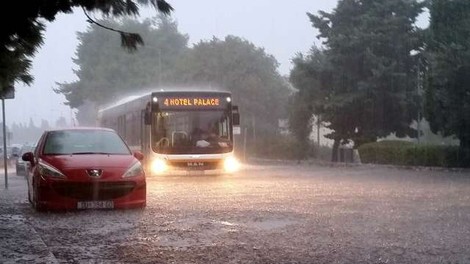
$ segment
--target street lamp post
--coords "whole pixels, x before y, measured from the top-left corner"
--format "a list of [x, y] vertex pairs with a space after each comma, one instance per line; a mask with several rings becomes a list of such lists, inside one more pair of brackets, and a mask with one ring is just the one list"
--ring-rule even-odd
[[5, 88], [4, 86], [2, 91], [0, 91], [0, 95], [2, 102], [2, 107], [3, 127], [3, 149], [4, 169], [5, 185], [5, 189], [8, 189], [8, 184], [7, 155], [7, 139], [6, 128], [5, 107], [5, 99], [13, 99], [14, 97], [14, 87], [12, 86], [6, 86]]
[[3, 155], [4, 169], [5, 185], [5, 189], [8, 189], [8, 181], [7, 158], [7, 154], [6, 135], [6, 125], [5, 120], [6, 122], [5, 113], [5, 100], [3, 96], [1, 99], [2, 100], [2, 104], [3, 130]]
[[421, 142], [420, 136], [421, 132], [421, 108], [422, 90], [421, 83], [422, 85], [421, 78], [421, 62], [420, 58], [418, 58], [417, 69], [417, 91], [418, 99], [417, 118], [417, 143], [420, 144]]
[[421, 126], [420, 122], [422, 114], [421, 113], [421, 105], [422, 89], [421, 84], [422, 86], [421, 77], [421, 56], [419, 51], [417, 50], [411, 50], [410, 53], [411, 56], [416, 56], [417, 64], [417, 72], [416, 74], [417, 78], [416, 83], [416, 92], [418, 97], [417, 114], [417, 121], [416, 119], [417, 125], [417, 143], [420, 144], [421, 140], [420, 136], [421, 132]]

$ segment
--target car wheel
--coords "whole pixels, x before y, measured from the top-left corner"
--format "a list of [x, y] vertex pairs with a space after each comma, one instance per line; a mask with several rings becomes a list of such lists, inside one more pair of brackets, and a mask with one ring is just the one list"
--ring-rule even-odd
[[28, 200], [32, 207], [34, 208], [33, 202], [29, 188], [29, 183], [27, 183], [28, 185]]
[[37, 211], [39, 211], [37, 212], [44, 211], [43, 205], [42, 207], [38, 202], [38, 188], [33, 179], [33, 198], [31, 203], [33, 208]]
[[28, 191], [28, 200], [31, 205], [34, 203], [32, 202], [30, 193]]
[[30, 191], [29, 178], [25, 176], [26, 180], [27, 190], [28, 196], [28, 200], [31, 205], [32, 205], [32, 201]]

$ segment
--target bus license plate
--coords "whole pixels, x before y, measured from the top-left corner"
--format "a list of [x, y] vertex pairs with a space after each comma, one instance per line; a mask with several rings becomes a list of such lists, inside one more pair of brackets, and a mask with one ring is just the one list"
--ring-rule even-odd
[[204, 170], [188, 170], [187, 173], [187, 175], [193, 176], [197, 176], [204, 175]]
[[110, 209], [114, 208], [114, 204], [113, 201], [81, 201], [77, 203], [77, 208], [80, 209]]

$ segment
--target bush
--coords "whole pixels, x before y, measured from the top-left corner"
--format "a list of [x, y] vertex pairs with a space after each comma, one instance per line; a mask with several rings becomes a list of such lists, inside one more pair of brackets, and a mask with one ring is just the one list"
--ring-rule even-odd
[[260, 157], [264, 158], [287, 159], [295, 160], [300, 158], [299, 144], [291, 137], [283, 136], [277, 137], [266, 137], [258, 138], [257, 144], [253, 144], [248, 148], [253, 155], [252, 156]]
[[[300, 160], [305, 158], [314, 157], [317, 153], [317, 147], [311, 142], [307, 144], [299, 144], [292, 136], [276, 135], [263, 135], [262, 137], [258, 137], [255, 142], [253, 139], [248, 139], [246, 145], [246, 157], [248, 158], [252, 157], [272, 159], [295, 160]], [[237, 155], [240, 157], [245, 157], [243, 141], [238, 139], [236, 149]], [[327, 152], [327, 147], [320, 147], [320, 154]]]
[[458, 146], [423, 145], [416, 144], [411, 142], [401, 141], [382, 141], [362, 145], [358, 148], [362, 163], [390, 164], [397, 165], [427, 166], [448, 167], [459, 167], [459, 157]]
[[310, 154], [310, 157], [313, 157], [319, 160], [321, 160], [330, 161], [332, 157], [332, 147], [327, 145], [321, 145], [319, 146], [315, 144]]
[[379, 142], [369, 143], [361, 145], [358, 149], [362, 163], [366, 163], [389, 164], [406, 165], [405, 152], [408, 147], [413, 146], [413, 143], [404, 141], [381, 141]]

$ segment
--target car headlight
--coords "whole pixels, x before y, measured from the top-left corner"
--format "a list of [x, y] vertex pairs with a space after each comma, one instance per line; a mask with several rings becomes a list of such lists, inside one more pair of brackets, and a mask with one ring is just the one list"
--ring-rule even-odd
[[224, 163], [224, 170], [227, 172], [234, 172], [238, 170], [240, 166], [240, 164], [236, 158], [232, 156], [230, 157], [225, 158]]
[[168, 168], [166, 161], [162, 159], [156, 159], [152, 162], [151, 166], [151, 170], [153, 174], [160, 174], [166, 171]]
[[41, 176], [46, 177], [65, 178], [66, 176], [57, 169], [54, 167], [44, 162], [40, 161], [39, 160], [38, 167], [38, 171]]
[[132, 177], [144, 175], [144, 171], [142, 166], [140, 162], [136, 162], [125, 172], [123, 176], [124, 178], [128, 177]]

